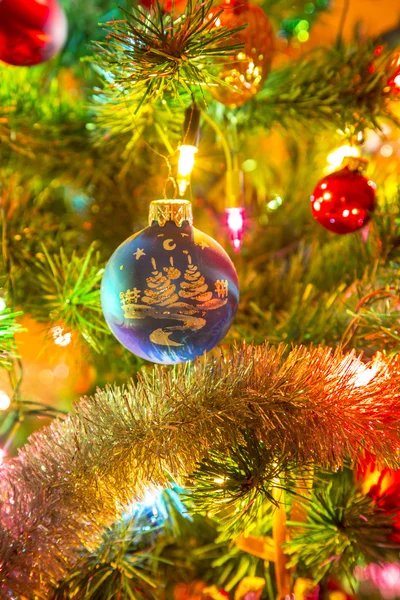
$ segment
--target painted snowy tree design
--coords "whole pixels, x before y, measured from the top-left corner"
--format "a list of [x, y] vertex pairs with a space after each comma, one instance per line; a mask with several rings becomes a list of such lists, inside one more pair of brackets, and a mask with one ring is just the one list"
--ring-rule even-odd
[[188, 266], [184, 274], [184, 280], [180, 285], [179, 296], [185, 299], [194, 300], [197, 304], [197, 309], [208, 310], [218, 308], [226, 304], [228, 288], [226, 286], [226, 293], [225, 297], [213, 298], [213, 292], [210, 291], [204, 277], [198, 269], [199, 268], [192, 263], [191, 255], [188, 255]]
[[179, 300], [178, 294], [176, 292], [176, 285], [171, 283], [171, 280], [177, 279], [181, 276], [181, 272], [173, 266], [173, 260], [171, 257], [171, 267], [164, 268], [166, 276], [161, 273], [157, 268], [156, 263], [154, 258], [151, 258], [152, 265], [155, 270], [152, 272], [152, 276], [146, 279], [146, 282], [148, 287], [144, 292], [143, 302], [150, 305], [169, 306]]
[[139, 304], [141, 291], [135, 288], [134, 293], [130, 290], [120, 294], [122, 307], [126, 319], [142, 319], [147, 317], [172, 321], [182, 321], [181, 325], [171, 326], [155, 329], [149, 336], [149, 340], [159, 345], [180, 346], [183, 345], [170, 339], [173, 332], [189, 330], [194, 331], [202, 329], [207, 323], [205, 317], [207, 311], [216, 309], [226, 304], [228, 299], [228, 281], [216, 281], [214, 285], [216, 289], [217, 297], [215, 297], [197, 266], [192, 263], [191, 255], [188, 255], [188, 264], [178, 290], [177, 285], [173, 282], [181, 278], [182, 274], [180, 270], [176, 268], [172, 256], [170, 260], [170, 266], [158, 269], [154, 258], [151, 258], [153, 269], [151, 276], [146, 279], [147, 286], [143, 293]]

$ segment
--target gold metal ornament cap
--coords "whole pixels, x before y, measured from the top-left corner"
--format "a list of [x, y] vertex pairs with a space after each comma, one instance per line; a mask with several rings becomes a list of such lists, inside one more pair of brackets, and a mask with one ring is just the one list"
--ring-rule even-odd
[[149, 216], [149, 223], [150, 227], [155, 221], [159, 226], [164, 227], [167, 222], [172, 221], [180, 228], [186, 221], [189, 225], [193, 225], [192, 205], [190, 201], [181, 199], [175, 200], [168, 199], [166, 200], [155, 200], [150, 203]]
[[364, 173], [368, 165], [368, 159], [362, 157], [352, 156], [344, 157], [341, 165], [341, 169], [347, 167], [351, 171], [357, 171], [360, 173]]

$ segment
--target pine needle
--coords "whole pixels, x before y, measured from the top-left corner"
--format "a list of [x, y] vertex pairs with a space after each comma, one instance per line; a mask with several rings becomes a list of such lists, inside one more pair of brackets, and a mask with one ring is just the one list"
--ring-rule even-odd
[[99, 54], [99, 64], [112, 80], [111, 88], [116, 94], [125, 95], [133, 91], [142, 97], [134, 108], [138, 111], [143, 102], [162, 98], [166, 92], [177, 98], [182, 91], [190, 94], [215, 79], [216, 60], [233, 58], [242, 45], [229, 43], [230, 36], [244, 28], [213, 27], [221, 11], [212, 11], [213, 0], [208, 0], [192, 6], [192, 1], [188, 2], [184, 13], [177, 18], [163, 13], [161, 7], [157, 2], [152, 13], [148, 14], [139, 7], [132, 7], [131, 12], [125, 12], [126, 20], [108, 23], [111, 31], [106, 42], [98, 44]]

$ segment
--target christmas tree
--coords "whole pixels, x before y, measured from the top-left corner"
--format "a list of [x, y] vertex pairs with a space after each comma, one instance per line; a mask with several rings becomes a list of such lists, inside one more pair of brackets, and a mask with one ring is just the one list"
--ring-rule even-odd
[[[139, 0], [0, 0], [0, 185], [2, 249], [0, 297], [0, 599], [126, 600], [328, 600], [400, 598], [400, 283], [400, 199], [399, 195], [400, 119], [400, 9], [397, 0], [271, 0], [249, 1]], [[135, 335], [136, 355], [124, 348]]]

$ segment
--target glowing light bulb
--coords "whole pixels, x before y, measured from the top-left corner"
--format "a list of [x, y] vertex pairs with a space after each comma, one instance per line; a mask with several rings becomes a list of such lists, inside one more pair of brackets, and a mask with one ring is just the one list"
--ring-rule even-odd
[[11, 400], [7, 393], [1, 390], [0, 391], [0, 410], [4, 411], [8, 409], [10, 407], [11, 401]]
[[189, 145], [181, 145], [180, 148], [180, 154], [178, 166], [178, 174], [185, 177], [191, 174], [194, 166], [195, 161], [194, 157], [198, 150], [197, 147]]
[[348, 145], [343, 145], [332, 152], [327, 156], [327, 160], [330, 166], [334, 168], [339, 168], [341, 165], [344, 158], [349, 156], [358, 157], [360, 153], [359, 149], [356, 147]]
[[162, 489], [158, 487], [154, 487], [156, 488], [148, 488], [145, 492], [143, 499], [141, 503], [143, 507], [151, 507], [155, 505], [159, 499], [162, 492]]
[[144, 490], [141, 498], [139, 501], [135, 500], [127, 506], [123, 516], [127, 519], [131, 519], [135, 515], [146, 514], [152, 518], [166, 518], [167, 514], [162, 501], [162, 488], [158, 486], [153, 486]]
[[222, 485], [223, 484], [227, 481], [227, 478], [226, 477], [223, 477], [219, 478], [214, 478], [214, 480], [213, 481], [218, 484]]
[[178, 164], [178, 175], [177, 179], [179, 191], [181, 197], [185, 192], [187, 188], [190, 183], [190, 176], [194, 166], [195, 162], [195, 155], [198, 150], [196, 146], [188, 145], [183, 145], [179, 147], [180, 153]]
[[227, 217], [227, 224], [229, 232], [231, 242], [235, 252], [239, 252], [241, 247], [244, 229], [244, 208], [229, 208], [225, 210]]
[[239, 231], [243, 229], [244, 220], [243, 219], [243, 208], [231, 208], [227, 209], [228, 217], [227, 221], [229, 229], [233, 231]]

